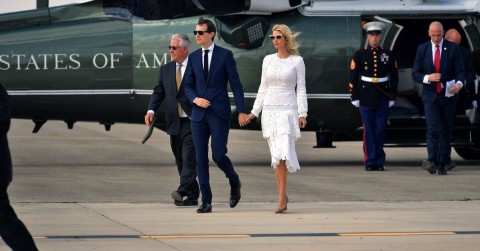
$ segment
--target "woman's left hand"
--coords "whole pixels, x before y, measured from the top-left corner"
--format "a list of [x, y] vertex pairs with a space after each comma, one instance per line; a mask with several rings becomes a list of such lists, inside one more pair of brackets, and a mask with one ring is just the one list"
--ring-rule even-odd
[[304, 117], [300, 117], [299, 120], [300, 128], [305, 128], [305, 127], [307, 123], [306, 118]]

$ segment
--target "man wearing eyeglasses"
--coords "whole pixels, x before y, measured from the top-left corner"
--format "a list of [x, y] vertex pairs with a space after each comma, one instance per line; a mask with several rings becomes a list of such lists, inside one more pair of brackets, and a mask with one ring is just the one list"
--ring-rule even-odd
[[241, 183], [238, 175], [235, 171], [231, 161], [226, 154], [231, 115], [231, 107], [227, 89], [229, 84], [234, 96], [240, 127], [248, 123], [245, 112], [243, 88], [239, 78], [232, 52], [213, 43], [216, 33], [216, 28], [212, 21], [201, 17], [196, 26], [194, 33], [197, 43], [202, 47], [190, 54], [185, 75], [185, 92], [190, 102], [194, 104], [192, 111], [192, 135], [196, 150], [198, 179], [202, 196], [202, 205], [197, 209], [197, 213], [210, 213], [212, 209], [212, 194], [209, 182], [208, 146], [211, 139], [212, 158], [220, 169], [224, 172], [230, 183], [230, 208], [235, 207], [241, 198]]
[[350, 80], [349, 87], [351, 95], [351, 102], [355, 107], [359, 108], [364, 130], [363, 137], [364, 165], [366, 171], [384, 171], [384, 167], [386, 156], [383, 147], [385, 139], [386, 130], [389, 113], [389, 107], [393, 106], [396, 99], [398, 84], [398, 73], [396, 61], [391, 51], [380, 47], [380, 43], [382, 38], [382, 33], [385, 28], [385, 24], [378, 22], [370, 22], [362, 26], [367, 33], [368, 45], [356, 51], [350, 65]]
[[180, 178], [180, 185], [171, 195], [176, 206], [198, 206], [199, 188], [197, 180], [195, 148], [192, 140], [191, 123], [192, 103], [187, 100], [184, 89], [184, 80], [183, 76], [188, 62], [188, 57], [190, 44], [190, 40], [186, 34], [176, 34], [172, 36], [169, 48], [172, 61], [162, 66], [159, 73], [158, 82], [149, 101], [148, 111], [145, 117], [145, 122], [148, 127], [151, 124], [155, 111], [157, 111], [161, 103], [165, 100], [166, 125], [167, 123], [166, 131], [170, 136], [170, 142]]

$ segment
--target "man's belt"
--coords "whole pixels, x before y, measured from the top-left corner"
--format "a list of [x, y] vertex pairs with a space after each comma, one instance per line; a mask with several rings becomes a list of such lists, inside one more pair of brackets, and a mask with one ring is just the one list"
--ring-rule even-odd
[[386, 82], [389, 80], [389, 77], [375, 78], [368, 77], [362, 76], [361, 75], [361, 80], [367, 82], [375, 83]]

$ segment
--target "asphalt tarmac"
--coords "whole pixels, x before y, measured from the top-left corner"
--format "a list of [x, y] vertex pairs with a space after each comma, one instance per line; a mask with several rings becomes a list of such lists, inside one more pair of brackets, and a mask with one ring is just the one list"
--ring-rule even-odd
[[[68, 130], [65, 123], [48, 121], [37, 134], [32, 134], [33, 122], [26, 120], [13, 120], [9, 138], [14, 165], [14, 180], [9, 189], [10, 198], [17, 213], [31, 231], [40, 250], [313, 250], [477, 250], [480, 246], [480, 161], [465, 161], [452, 151], [452, 157], [458, 166], [446, 176], [430, 175], [419, 166], [426, 155], [426, 148], [386, 148], [387, 162], [385, 172], [365, 172], [362, 163], [363, 154], [361, 142], [334, 142], [336, 148], [316, 149], [314, 132], [304, 132], [296, 147], [302, 170], [288, 176], [288, 193], [290, 202], [284, 215], [274, 214], [277, 197], [274, 173], [271, 167], [268, 148], [259, 131], [231, 130], [229, 142], [229, 154], [242, 181], [242, 199], [235, 209], [228, 208], [229, 189], [228, 180], [212, 161], [210, 169], [213, 198], [213, 213], [204, 215], [195, 214], [196, 207], [175, 207], [169, 194], [177, 187], [179, 180], [169, 142], [169, 136], [157, 129], [146, 144], [140, 144], [148, 127], [141, 125], [115, 124], [108, 133], [97, 123], [76, 123], [73, 130]], [[0, 240], [0, 250], [8, 249]]]

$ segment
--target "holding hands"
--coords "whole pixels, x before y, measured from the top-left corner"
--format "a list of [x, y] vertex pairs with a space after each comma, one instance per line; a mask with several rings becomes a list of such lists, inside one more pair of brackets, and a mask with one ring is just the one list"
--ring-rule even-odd
[[[253, 114], [252, 113], [248, 114], [248, 115], [244, 113], [240, 113], [239, 116], [239, 124], [240, 126], [244, 126], [248, 124], [249, 124], [252, 119], [253, 119], [257, 117]], [[300, 117], [299, 120], [299, 124], [300, 128], [305, 128], [307, 123], [306, 118], [304, 117]]]
[[255, 115], [251, 114], [239, 113], [239, 118], [238, 116], [239, 124], [241, 127], [246, 125], [250, 123], [251, 119], [255, 118]]
[[249, 124], [252, 119], [255, 118], [255, 115], [251, 114], [240, 113], [239, 116], [239, 124], [241, 127], [246, 125]]

